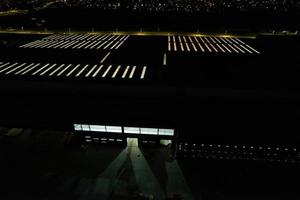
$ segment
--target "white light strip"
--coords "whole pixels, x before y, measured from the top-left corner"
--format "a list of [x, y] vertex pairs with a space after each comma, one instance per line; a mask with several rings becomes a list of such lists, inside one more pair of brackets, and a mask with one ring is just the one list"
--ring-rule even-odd
[[109, 65], [109, 66], [105, 72], [103, 73], [102, 78], [106, 77], [107, 74], [112, 67], [112, 65]]
[[100, 65], [99, 67], [95, 72], [92, 77], [95, 77], [103, 67], [103, 65]]
[[27, 65], [27, 63], [24, 63], [19, 66], [15, 68], [14, 68], [11, 70], [5, 73], [6, 74], [10, 74], [12, 72], [17, 70], [18, 69], [19, 69], [25, 65]]
[[84, 68], [79, 71], [76, 75], [76, 77], [80, 76], [80, 75], [89, 65], [88, 64], [84, 66]]
[[36, 64], [30, 68], [28, 69], [25, 70], [27, 71], [22, 72], [21, 75], [24, 75], [29, 72], [41, 64], [39, 63], [37, 64]]
[[39, 75], [41, 76], [48, 72], [50, 70], [57, 65], [55, 64], [53, 64], [53, 65], [40, 74]]
[[76, 68], [74, 68], [66, 75], [67, 77], [71, 75], [80, 65], [81, 64], [79, 64], [74, 67]]
[[140, 79], [144, 79], [147, 67], [145, 66], [144, 66], [141, 74]]
[[137, 66], [133, 66], [133, 67], [129, 76], [130, 79], [133, 77], [136, 67]]
[[44, 65], [44, 66], [33, 73], [30, 75], [34, 75], [41, 71], [45, 68], [51, 64], [48, 64]]
[[61, 76], [64, 72], [72, 66], [72, 64], [68, 64], [70, 65], [66, 66], [66, 68], [65, 68], [60, 72], [56, 75], [58, 76]]
[[1, 68], [11, 63], [10, 62], [0, 65], [0, 69]]
[[112, 74], [112, 78], [115, 78], [121, 66], [120, 64], [116, 69], [113, 75]]
[[1, 70], [0, 71], [1, 74], [2, 72], [15, 66], [19, 64], [17, 63], [15, 63], [11, 65]]
[[96, 63], [92, 68], [93, 69], [89, 69], [91, 70], [84, 76], [87, 77], [88, 77], [97, 66]]
[[125, 78], [128, 71], [130, 67], [131, 66], [127, 66], [124, 72], [123, 73], [122, 78]]
[[49, 76], [52, 76], [54, 74], [64, 66], [66, 64], [61, 64], [59, 67], [49, 74]]
[[163, 65], [165, 66], [167, 63], [167, 57], [166, 53], [164, 53], [163, 60]]
[[14, 73], [14, 75], [16, 75], [24, 71], [29, 68], [33, 65], [35, 64], [33, 63], [24, 68]]
[[110, 54], [110, 52], [108, 52], [102, 59], [100, 62], [101, 63], [103, 63], [107, 58]]

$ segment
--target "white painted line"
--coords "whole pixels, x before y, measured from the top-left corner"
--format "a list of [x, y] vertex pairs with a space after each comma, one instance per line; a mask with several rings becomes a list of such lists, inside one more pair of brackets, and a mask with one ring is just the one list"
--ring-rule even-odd
[[6, 74], [10, 74], [10, 73], [19, 69], [25, 65], [27, 65], [27, 63], [23, 63], [23, 64], [5, 73]]
[[40, 40], [35, 40], [35, 41], [28, 43], [25, 44], [20, 46], [22, 48], [24, 48], [38, 43], [42, 41]]
[[0, 64], [0, 68], [1, 68], [11, 63], [9, 62], [6, 63], [1, 65]]
[[34, 69], [41, 64], [39, 63], [35, 65], [25, 71], [20, 74], [23, 75], [24, 75]]
[[20, 63], [15, 63], [11, 65], [1, 70], [0, 69], [0, 73], [1, 73], [6, 70], [11, 68], [19, 64]]
[[182, 43], [180, 35], [179, 37], [178, 35], [179, 43]]
[[30, 75], [34, 75], [46, 68], [46, 67], [50, 65], [51, 64], [48, 64], [44, 65], [44, 66], [33, 73]]
[[171, 44], [172, 43], [168, 42], [168, 51], [171, 51]]
[[213, 44], [209, 43], [209, 44], [213, 49], [215, 52], [219, 52], [218, 51], [214, 46]]
[[197, 37], [194, 37], [194, 38], [196, 41], [202, 52], [205, 52], [204, 48], [202, 46], [198, 40]]
[[115, 47], [116, 46], [123, 41], [123, 39], [127, 36], [125, 35], [121, 37], [110, 49], [114, 49]]
[[198, 50], [194, 44], [195, 43], [191, 43], [193, 48], [195, 52], [198, 52]]
[[78, 42], [78, 41], [75, 40], [71, 42], [67, 45], [62, 48], [66, 49], [72, 46]]
[[72, 49], [74, 49], [81, 45], [85, 43], [87, 41], [81, 41], [80, 39], [79, 43], [72, 47]]
[[246, 44], [246, 46], [258, 54], [260, 54], [260, 52], [250, 46]]
[[69, 44], [70, 41], [66, 41], [62, 43], [53, 47], [54, 48], [58, 48], [59, 47], [60, 48], [65, 45]]
[[100, 35], [99, 39], [98, 37], [97, 40], [101, 40], [107, 35], [105, 34], [101, 35]]
[[89, 65], [88, 64], [84, 66], [85, 67], [81, 69], [76, 75], [76, 77], [80, 76], [80, 75]]
[[232, 40], [228, 40], [228, 39], [224, 37], [221, 39], [223, 39], [229, 43], [232, 44], [234, 43], [230, 41]]
[[83, 34], [79, 34], [79, 37], [76, 38], [76, 40], [80, 40], [81, 42], [81, 39], [86, 35]]
[[98, 42], [89, 48], [91, 49], [95, 48], [99, 43], [102, 43], [102, 40], [98, 41], [97, 39]]
[[182, 43], [180, 41], [179, 45], [180, 43], [181, 51], [185, 51], [184, 50]]
[[26, 70], [35, 64], [33, 63], [24, 68], [14, 73], [14, 75], [16, 75]]
[[107, 40], [103, 42], [95, 49], [100, 49], [102, 46], [108, 42], [108, 40]]
[[59, 67], [49, 74], [49, 76], [52, 76], [54, 74], [64, 66], [66, 64], [61, 64]]
[[66, 66], [66, 68], [65, 68], [60, 72], [57, 74], [57, 76], [61, 76], [66, 70], [72, 66], [72, 64], [68, 64], [70, 65]]
[[167, 63], [167, 57], [166, 53], [164, 53], [163, 60], [163, 65], [165, 66]]
[[247, 44], [238, 38], [233, 38], [236, 40], [245, 45]]
[[91, 43], [84, 47], [84, 49], [86, 49], [93, 45], [94, 44], [98, 42], [99, 41], [95, 40], [91, 42]]
[[213, 41], [213, 44], [214, 42], [216, 46], [224, 53], [226, 52], [224, 50], [213, 38], [209, 37], [209, 39]]
[[77, 67], [75, 67], [66, 75], [67, 77], [71, 75], [80, 65], [79, 63], [78, 65], [75, 66]]
[[72, 40], [78, 40], [79, 37], [81, 37], [81, 34], [75, 34], [75, 37], [72, 38]]
[[60, 45], [60, 48], [64, 48], [64, 49], [69, 46], [71, 46], [69, 45], [75, 42], [73, 41], [68, 40], [68, 42], [67, 40], [65, 45], [64, 43], [61, 47]]
[[117, 74], [120, 69], [121, 65], [119, 65], [116, 69], [112, 76], [112, 78], [115, 78]]
[[144, 66], [141, 74], [140, 79], [144, 79], [147, 67], [145, 66]]
[[107, 73], [108, 73], [112, 66], [113, 65], [109, 65], [109, 66], [102, 76], [102, 78], [106, 77]]
[[170, 43], [170, 36], [168, 36], [168, 43]]
[[183, 37], [185, 44], [187, 41], [184, 35]]
[[48, 46], [49, 45], [47, 45], [43, 47], [49, 48], [53, 48], [53, 47], [63, 43], [65, 43], [65, 41], [61, 40], [63, 41], [52, 41], [52, 44]]
[[123, 73], [122, 78], [125, 78], [128, 71], [130, 67], [131, 66], [127, 66], [124, 72]]
[[49, 41], [45, 41], [39, 40], [40, 41], [36, 41], [35, 43], [28, 46], [26, 47], [31, 48], [32, 48], [42, 45], [49, 43]]
[[244, 51], [237, 46], [236, 44], [231, 44], [234, 46], [241, 52], [244, 54], [246, 52]]
[[42, 76], [54, 67], [57, 65], [55, 64], [54, 64], [51, 66], [43, 72], [38, 75]]
[[112, 41], [103, 48], [105, 49], [111, 45], [114, 41], [115, 40], [110, 40]]
[[173, 43], [174, 47], [174, 50], [177, 51], [177, 49], [176, 42]]
[[101, 63], [103, 63], [107, 58], [110, 54], [110, 52], [108, 52], [102, 59], [100, 62]]
[[224, 43], [225, 41], [226, 46], [227, 45], [233, 50], [237, 53], [238, 53], [240, 52], [233, 47], [225, 40], [221, 37], [220, 36], [220, 41], [221, 39]]
[[239, 45], [239, 42], [238, 42], [232, 38], [227, 38], [227, 39], [232, 41], [236, 44]]
[[187, 48], [188, 51], [190, 51], [190, 49], [188, 45], [189, 44], [185, 42], [185, 44]]
[[92, 43], [90, 41], [86, 41], [81, 45], [76, 48], [79, 49], [80, 49], [90, 43]]
[[176, 43], [176, 40], [174, 35], [173, 38], [173, 42]]
[[222, 46], [230, 53], [232, 53], [232, 51], [223, 44], [221, 43]]
[[85, 75], [85, 77], [89, 77], [89, 76], [93, 70], [97, 67], [96, 63], [92, 68], [93, 69], [89, 69], [91, 70]]
[[129, 76], [130, 79], [133, 77], [136, 67], [137, 66], [133, 66], [133, 67]]
[[239, 46], [248, 52], [248, 53], [252, 54], [254, 53], [245, 47], [243, 46], [245, 45], [239, 44]]
[[125, 38], [119, 45], [115, 47], [116, 50], [125, 42], [127, 38]]
[[100, 65], [99, 67], [95, 72], [92, 77], [95, 77], [103, 67], [105, 65]]

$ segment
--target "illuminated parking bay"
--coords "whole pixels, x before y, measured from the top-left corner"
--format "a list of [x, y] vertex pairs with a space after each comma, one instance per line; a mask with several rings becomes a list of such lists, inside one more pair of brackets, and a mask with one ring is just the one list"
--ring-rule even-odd
[[232, 37], [224, 37], [204, 36], [168, 36], [167, 45], [168, 52], [172, 51], [187, 52], [210, 53], [222, 53], [251, 54], [261, 54], [258, 50], [252, 47], [248, 44], [238, 38]]
[[149, 70], [146, 65], [127, 65], [97, 64], [69, 64], [47, 63], [32, 63], [4, 62], [0, 62], [0, 76], [13, 76], [50, 77], [66, 77], [78, 78], [91, 79], [95, 78], [106, 79], [124, 79], [124, 80], [128, 79], [138, 80], [147, 79], [147, 74]]
[[119, 49], [126, 41], [129, 37], [129, 35], [124, 35], [102, 34], [55, 34], [50, 36], [19, 46], [19, 48], [36, 48], [47, 49], [51, 48], [58, 49], [107, 49], [105, 50]]

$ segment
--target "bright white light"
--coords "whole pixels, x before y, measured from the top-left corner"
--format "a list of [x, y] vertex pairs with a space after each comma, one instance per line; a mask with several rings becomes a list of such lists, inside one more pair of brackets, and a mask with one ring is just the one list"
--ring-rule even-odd
[[158, 129], [156, 128], [141, 128], [141, 134], [142, 134], [157, 135], [158, 133]]
[[116, 133], [122, 133], [122, 129], [121, 126], [106, 126], [106, 130], [107, 132]]
[[82, 129], [81, 124], [74, 124], [74, 130], [79, 131], [83, 130]]
[[90, 129], [91, 131], [100, 132], [106, 132], [105, 126], [101, 125], [90, 125]]
[[124, 127], [124, 133], [133, 134], [140, 134], [140, 128], [136, 127]]
[[82, 130], [85, 131], [90, 131], [90, 126], [85, 124], [82, 124]]
[[159, 129], [159, 135], [163, 135], [174, 136], [174, 129]]

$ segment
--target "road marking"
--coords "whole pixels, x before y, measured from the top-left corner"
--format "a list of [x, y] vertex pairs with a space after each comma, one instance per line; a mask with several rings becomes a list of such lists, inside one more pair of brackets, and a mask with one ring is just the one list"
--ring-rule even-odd
[[147, 67], [145, 66], [144, 65], [141, 76], [140, 75], [140, 79], [144, 79]]
[[43, 72], [40, 74], [38, 75], [42, 76], [54, 67], [57, 65], [55, 64], [54, 64], [51, 66]]
[[67, 77], [71, 75], [80, 65], [80, 64], [76, 65], [66, 76]]
[[33, 73], [30, 75], [34, 75], [46, 68], [46, 67], [50, 65], [51, 64], [48, 64], [44, 65], [44, 66]]
[[108, 52], [102, 59], [100, 62], [101, 63], [103, 63], [107, 58], [110, 54], [110, 52]]
[[202, 52], [205, 52], [204, 48], [202, 46], [199, 42], [197, 38], [198, 37], [194, 37], [194, 38], [196, 41]]
[[112, 78], [116, 78], [115, 77], [117, 74], [121, 66], [120, 64], [116, 69], [113, 75], [112, 74]]
[[137, 66], [133, 66], [133, 67], [129, 76], [130, 79], [133, 77], [136, 67]]
[[39, 63], [35, 65], [25, 71], [20, 74], [23, 75], [24, 75], [34, 69], [41, 64]]
[[5, 74], [9, 74], [14, 71], [15, 71], [20, 68], [27, 64], [28, 63], [23, 63], [23, 64], [5, 73]]
[[1, 70], [0, 69], [0, 73], [1, 73], [6, 70], [11, 68], [19, 64], [20, 63], [15, 63], [11, 65]]
[[163, 60], [163, 65], [165, 66], [167, 63], [167, 57], [166, 53], [164, 53]]
[[80, 76], [80, 75], [89, 65], [88, 64], [84, 66], [84, 68], [79, 71], [76, 75], [76, 77]]
[[61, 76], [66, 70], [72, 66], [72, 64], [70, 64], [65, 68], [61, 71], [61, 72], [57, 74], [57, 76]]
[[103, 73], [102, 78], [106, 77], [107, 73], [108, 73], [112, 66], [113, 65], [109, 65], [109, 66], [105, 72]]
[[95, 68], [97, 65], [96, 64], [92, 67], [93, 68], [89, 70], [89, 72], [84, 76], [87, 77], [88, 77]]
[[49, 76], [52, 76], [54, 74], [64, 66], [66, 64], [61, 64], [59, 67], [49, 74]]
[[11, 63], [9, 62], [6, 63], [1, 65], [0, 64], [0, 68], [1, 68]]
[[95, 77], [103, 67], [105, 65], [100, 65], [99, 67], [95, 72], [92, 77]]
[[35, 64], [33, 63], [24, 68], [14, 73], [14, 75], [16, 75], [24, 71], [29, 68], [33, 65]]
[[124, 72], [123, 73], [122, 78], [125, 78], [128, 71], [130, 67], [131, 66], [127, 66]]

